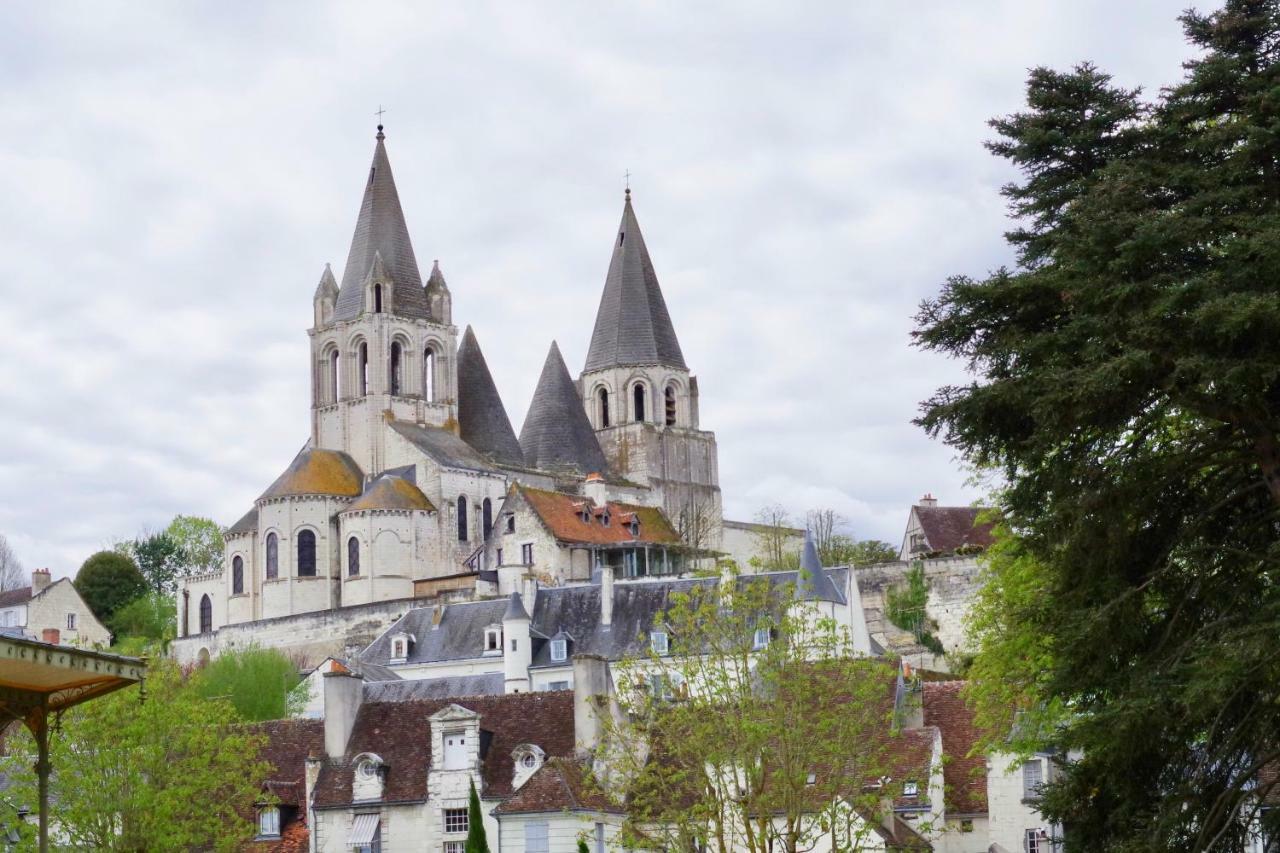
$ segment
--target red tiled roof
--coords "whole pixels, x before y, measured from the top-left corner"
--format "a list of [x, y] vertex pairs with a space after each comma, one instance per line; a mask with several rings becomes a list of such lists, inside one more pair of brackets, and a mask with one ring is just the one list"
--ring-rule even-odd
[[0, 607], [6, 607], [24, 604], [28, 602], [32, 597], [32, 586], [28, 586], [0, 592]]
[[532, 813], [585, 810], [611, 812], [619, 811], [605, 795], [590, 783], [586, 769], [578, 762], [572, 759], [554, 758], [549, 760], [511, 797], [499, 805], [495, 812], [502, 814]]
[[480, 715], [480, 728], [491, 735], [481, 769], [485, 798], [503, 798], [510, 795], [514, 769], [512, 751], [523, 742], [537, 745], [550, 757], [571, 757], [575, 750], [573, 691], [551, 691], [475, 697], [364, 703], [358, 712], [344, 760], [323, 764], [316, 788], [316, 807], [336, 807], [350, 804], [354, 758], [365, 751], [379, 755], [388, 766], [383, 801], [426, 801], [427, 779], [431, 763], [431, 716], [454, 703]]
[[917, 505], [915, 509], [930, 552], [952, 553], [962, 550], [975, 550], [988, 548], [993, 543], [992, 522], [978, 523], [979, 515], [988, 511], [985, 507], [945, 507]]
[[922, 684], [924, 725], [938, 727], [942, 733], [943, 750], [946, 757], [943, 769], [948, 814], [986, 814], [988, 810], [986, 778], [986, 763], [984, 755], [969, 756], [979, 738], [973, 712], [966, 704], [961, 692], [965, 682], [961, 681], [926, 682]]
[[[597, 506], [590, 500], [577, 495], [517, 486], [517, 490], [556, 538], [560, 541], [601, 545], [639, 543], [674, 544], [679, 542], [679, 537], [660, 508], [610, 502], [605, 506]], [[633, 538], [626, 522], [631, 516], [639, 520], [639, 534]], [[608, 527], [604, 526], [601, 517], [606, 506], [612, 516]], [[584, 522], [581, 511], [584, 506], [590, 508], [590, 520]]]

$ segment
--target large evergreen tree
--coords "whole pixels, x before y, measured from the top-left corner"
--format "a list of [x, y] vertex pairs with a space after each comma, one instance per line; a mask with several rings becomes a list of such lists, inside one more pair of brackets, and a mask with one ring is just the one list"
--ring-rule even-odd
[[464, 845], [465, 853], [489, 853], [480, 800], [473, 780], [470, 786], [468, 809], [468, 834]]
[[135, 563], [129, 556], [113, 551], [102, 551], [92, 555], [83, 563], [76, 576], [73, 584], [88, 606], [103, 623], [110, 625], [117, 611], [147, 591], [146, 581]]
[[1259, 771], [1280, 762], [1280, 394], [1280, 13], [1275, 0], [1229, 0], [1219, 12], [1183, 14], [1184, 31], [1197, 52], [1181, 81], [1148, 103], [1087, 64], [1065, 73], [1039, 69], [1030, 74], [1027, 111], [992, 123], [1001, 137], [989, 147], [1021, 169], [1024, 179], [1004, 189], [1019, 225], [1008, 235], [1020, 262], [980, 280], [955, 277], [918, 314], [917, 342], [967, 361], [976, 376], [972, 384], [941, 389], [925, 406], [920, 422], [979, 464], [999, 470], [1007, 485], [999, 499], [1006, 527], [976, 617], [975, 700], [997, 743], [1011, 734], [1022, 748], [1050, 745], [1079, 755], [1044, 792], [1043, 812], [1066, 825], [1071, 850], [1243, 850], [1247, 823], [1260, 801]]

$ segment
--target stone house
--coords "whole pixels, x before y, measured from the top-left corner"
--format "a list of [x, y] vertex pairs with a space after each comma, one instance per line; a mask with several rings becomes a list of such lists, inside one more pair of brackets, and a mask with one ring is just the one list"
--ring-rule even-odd
[[31, 586], [0, 592], [0, 628], [20, 629], [28, 637], [46, 642], [98, 648], [105, 648], [111, 644], [111, 633], [97, 618], [81, 597], [69, 577], [53, 582], [48, 569], [38, 569], [32, 572]]

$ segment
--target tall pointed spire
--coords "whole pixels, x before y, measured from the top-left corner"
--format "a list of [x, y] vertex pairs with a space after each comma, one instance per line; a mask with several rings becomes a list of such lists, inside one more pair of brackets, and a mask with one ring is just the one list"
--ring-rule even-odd
[[659, 365], [687, 369], [656, 275], [633, 209], [629, 187], [626, 192], [622, 219], [614, 243], [613, 252], [585, 366], [586, 372], [624, 365]]
[[811, 532], [806, 528], [804, 543], [795, 591], [796, 599], [802, 601], [820, 600], [825, 601], [838, 601], [839, 597], [833, 583], [821, 564]]
[[352, 319], [373, 306], [365, 306], [364, 282], [373, 268], [375, 257], [380, 254], [387, 274], [392, 282], [392, 296], [386, 312], [406, 317], [428, 318], [425, 293], [384, 143], [385, 136], [379, 124], [374, 154], [345, 269], [335, 312], [335, 321]]
[[582, 475], [607, 471], [607, 463], [557, 345], [553, 341], [518, 440], [530, 467], [553, 471], [571, 469]]
[[524, 466], [523, 453], [472, 328], [468, 324], [457, 354], [458, 418], [461, 438], [474, 448], [499, 463], [518, 466]]

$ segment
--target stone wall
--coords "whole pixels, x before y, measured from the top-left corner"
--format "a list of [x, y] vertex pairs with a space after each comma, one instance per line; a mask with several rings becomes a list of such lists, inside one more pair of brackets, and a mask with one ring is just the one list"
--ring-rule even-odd
[[[229, 649], [243, 648], [252, 644], [267, 648], [277, 648], [289, 654], [299, 656], [304, 667], [313, 667], [328, 656], [345, 657], [364, 648], [418, 603], [409, 598], [331, 610], [321, 611], [220, 627], [208, 634], [194, 634], [174, 640], [170, 651], [180, 664], [196, 663], [202, 649], [212, 658]], [[198, 629], [198, 613], [190, 626]]]
[[[975, 594], [978, 590], [980, 567], [975, 556], [964, 556], [922, 560], [930, 592], [925, 612], [936, 625], [934, 634], [948, 651], [965, 648], [965, 623]], [[907, 560], [870, 566], [856, 571], [864, 608], [872, 635], [881, 634], [893, 641], [906, 633], [900, 627], [890, 625], [885, 618], [887, 589], [905, 584], [905, 576], [911, 564]]]

